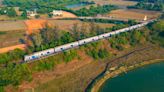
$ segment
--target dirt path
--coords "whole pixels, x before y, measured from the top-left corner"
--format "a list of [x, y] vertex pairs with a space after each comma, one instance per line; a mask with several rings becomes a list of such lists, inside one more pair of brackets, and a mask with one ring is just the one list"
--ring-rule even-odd
[[25, 44], [18, 44], [20, 45], [11, 46], [3, 48], [0, 48], [0, 53], [4, 53], [18, 48], [19, 49], [25, 50], [26, 46]]

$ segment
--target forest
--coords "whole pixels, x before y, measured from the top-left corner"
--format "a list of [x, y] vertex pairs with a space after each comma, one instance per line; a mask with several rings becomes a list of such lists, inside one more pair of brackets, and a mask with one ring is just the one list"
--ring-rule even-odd
[[117, 9], [117, 7], [113, 5], [104, 5], [100, 6], [90, 6], [90, 8], [89, 9], [85, 8], [83, 8], [79, 10], [75, 11], [75, 14], [79, 16], [94, 16], [98, 14], [102, 14], [107, 13], [115, 9]]
[[128, 8], [142, 9], [149, 10], [159, 11], [163, 11], [164, 9], [164, 1], [162, 0], [132, 0], [134, 1], [138, 1], [138, 3], [136, 5], [132, 6], [128, 6]]

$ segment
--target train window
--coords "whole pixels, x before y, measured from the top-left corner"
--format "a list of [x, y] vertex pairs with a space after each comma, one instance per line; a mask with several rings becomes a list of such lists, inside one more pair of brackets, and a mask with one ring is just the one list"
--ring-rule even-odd
[[43, 55], [42, 52], [41, 55]]
[[70, 46], [73, 47], [73, 45]]
[[60, 49], [63, 50], [63, 48]]
[[85, 40], [84, 43], [86, 43]]
[[104, 35], [103, 37], [105, 37]]
[[32, 56], [33, 60], [35, 57], [36, 56]]
[[48, 55], [50, 52], [47, 52]]
[[92, 39], [93, 41], [95, 40], [93, 39]]

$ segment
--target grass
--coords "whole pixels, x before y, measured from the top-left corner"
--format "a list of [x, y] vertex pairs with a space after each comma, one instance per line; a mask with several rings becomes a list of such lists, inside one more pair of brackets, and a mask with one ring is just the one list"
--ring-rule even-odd
[[6, 32], [2, 31], [2, 33], [0, 30], [0, 48], [3, 47], [5, 47], [15, 45], [20, 44], [20, 39], [24, 39], [25, 37], [24, 38], [25, 31], [7, 31], [9, 32], [5, 31]]
[[6, 32], [2, 32], [4, 31], [0, 32], [0, 35], [6, 34]]
[[[84, 90], [87, 85], [88, 85], [88, 81], [95, 76], [96, 76], [101, 72], [102, 72], [104, 65], [101, 61], [101, 63], [99, 62], [92, 62], [92, 64], [86, 65], [86, 66], [79, 69], [69, 74], [65, 75], [62, 77], [55, 78], [55, 79], [51, 81], [39, 86], [39, 87], [35, 89], [35, 92], [55, 92], [53, 91], [58, 92], [83, 92], [83, 88]], [[94, 69], [94, 73], [93, 71]]]
[[0, 21], [0, 31], [7, 31], [20, 30], [25, 30], [26, 28], [25, 23], [24, 25], [23, 21]]

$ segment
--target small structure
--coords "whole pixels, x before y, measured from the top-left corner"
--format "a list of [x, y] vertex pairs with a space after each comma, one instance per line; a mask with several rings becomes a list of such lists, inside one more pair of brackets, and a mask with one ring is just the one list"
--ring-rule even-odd
[[145, 16], [144, 19], [144, 21], [147, 21], [147, 16]]
[[62, 10], [53, 10], [52, 12], [53, 16], [62, 16], [63, 14]]
[[33, 11], [27, 10], [27, 16], [30, 17], [36, 17], [34, 16], [38, 15], [36, 11], [36, 9]]

